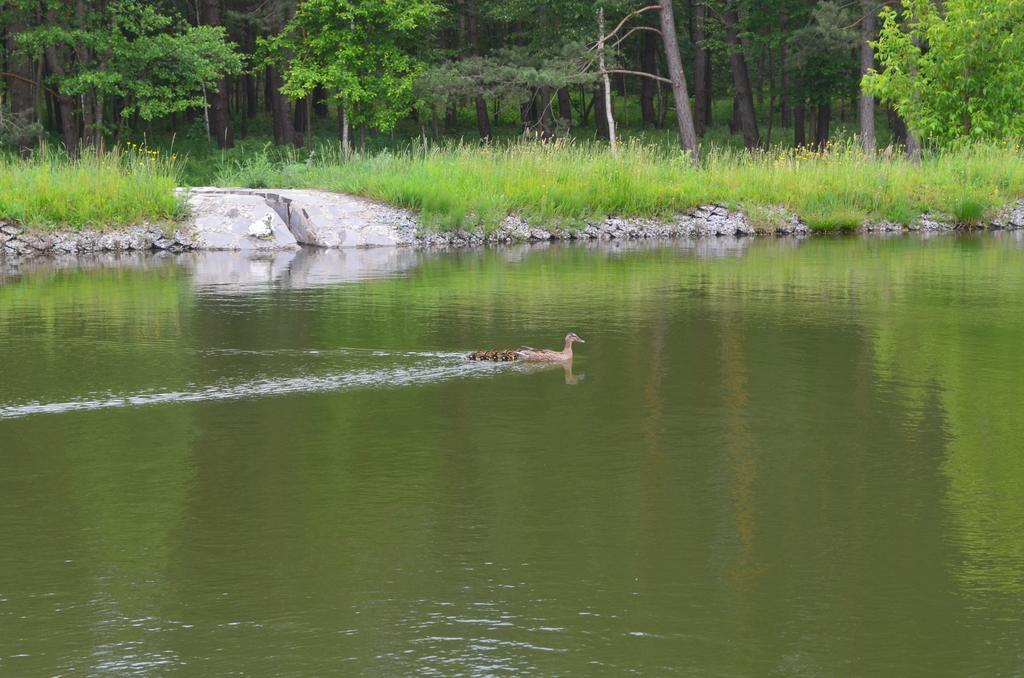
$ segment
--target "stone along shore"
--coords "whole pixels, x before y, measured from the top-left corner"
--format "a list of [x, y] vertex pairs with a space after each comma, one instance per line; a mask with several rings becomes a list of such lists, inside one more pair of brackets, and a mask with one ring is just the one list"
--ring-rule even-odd
[[[486, 234], [483, 229], [436, 232], [422, 229], [416, 213], [354, 196], [313, 190], [196, 188], [180, 192], [190, 208], [187, 222], [170, 229], [150, 224], [111, 230], [37, 230], [0, 222], [0, 254], [22, 257], [44, 254], [72, 254], [84, 252], [228, 250], [250, 251], [295, 249], [303, 245], [325, 248], [386, 247], [440, 248], [560, 240], [611, 240], [691, 237], [808, 235], [812, 232], [800, 219], [779, 208], [767, 214], [772, 226], [758, 229], [742, 210], [731, 210], [721, 205], [709, 205], [666, 219], [609, 217], [574, 230], [548, 230], [532, 226], [517, 216], [506, 217], [498, 228]], [[925, 215], [909, 227], [887, 222], [863, 224], [861, 231], [871, 233], [955, 231], [959, 226]], [[1001, 211], [986, 227], [990, 229], [1024, 229], [1024, 200]]]

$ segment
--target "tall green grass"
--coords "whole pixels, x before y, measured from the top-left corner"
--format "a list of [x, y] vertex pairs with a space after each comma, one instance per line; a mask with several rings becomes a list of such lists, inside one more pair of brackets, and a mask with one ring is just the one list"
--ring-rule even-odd
[[105, 153], [85, 152], [76, 160], [42, 147], [29, 160], [0, 155], [0, 219], [31, 226], [62, 227], [105, 227], [152, 222], [171, 222], [184, 215], [184, 206], [174, 193], [182, 165], [176, 157], [163, 157], [159, 152], [131, 146]]
[[909, 224], [925, 211], [963, 223], [978, 224], [996, 208], [1024, 195], [1024, 164], [1018, 144], [974, 146], [929, 154], [920, 164], [899, 157], [867, 157], [852, 140], [819, 152], [803, 149], [778, 149], [753, 153], [710, 149], [699, 165], [692, 165], [683, 154], [664, 145], [625, 144], [613, 155], [606, 146], [582, 143], [514, 143], [486, 146], [459, 143], [386, 152], [366, 157], [346, 157], [336, 147], [322, 146], [309, 156], [298, 153], [273, 159], [263, 153], [222, 166], [216, 183], [227, 186], [314, 188], [358, 194], [421, 211], [427, 223], [443, 228], [481, 225], [490, 229], [509, 213], [517, 213], [532, 222], [570, 226], [614, 214], [628, 217], [665, 216], [709, 203], [747, 206], [755, 221], [765, 206], [782, 206], [804, 218], [813, 228], [824, 229], [851, 229], [866, 221], [890, 221]]
[[[872, 220], [909, 224], [926, 212], [964, 224], [983, 225], [995, 209], [1024, 195], [1024, 158], [1017, 143], [977, 145], [930, 153], [916, 165], [901, 157], [866, 157], [852, 139], [820, 152], [782, 147], [753, 153], [722, 147], [707, 148], [698, 166], [669, 144], [633, 140], [613, 154], [605, 145], [571, 140], [548, 144], [518, 141], [484, 145], [465, 143], [406, 147], [363, 156], [344, 154], [336, 145], [323, 144], [311, 152], [267, 147], [247, 149], [240, 159], [222, 161], [216, 171], [216, 183], [225, 186], [314, 188], [356, 194], [421, 211], [425, 225], [443, 229], [480, 226], [493, 229], [508, 214], [516, 213], [537, 224], [572, 227], [611, 215], [630, 217], [664, 217], [710, 203], [745, 207], [755, 224], [769, 230], [781, 220], [774, 206], [782, 206], [821, 230], [846, 230]], [[150, 221], [166, 222], [181, 218], [185, 209], [172, 190], [188, 172], [185, 160], [129, 144], [106, 154], [87, 153], [75, 161], [43, 149], [28, 160], [0, 156], [0, 219], [41, 226], [106, 227]]]

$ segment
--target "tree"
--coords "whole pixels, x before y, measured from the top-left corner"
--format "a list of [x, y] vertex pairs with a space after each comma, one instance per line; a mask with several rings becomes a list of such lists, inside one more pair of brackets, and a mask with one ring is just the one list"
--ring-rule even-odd
[[[801, 129], [803, 113], [800, 109], [804, 102], [815, 104], [817, 108], [817, 121], [815, 133], [815, 144], [823, 148], [829, 140], [830, 132], [832, 101], [837, 98], [849, 98], [856, 90], [858, 63], [851, 58], [860, 36], [854, 28], [857, 22], [849, 10], [848, 3], [842, 3], [836, 0], [824, 0], [812, 9], [809, 25], [792, 32], [791, 43], [797, 48], [792, 55], [794, 67], [791, 88], [799, 107], [795, 112], [801, 119]], [[797, 134], [802, 138], [802, 128]]]
[[701, 137], [711, 122], [712, 106], [711, 51], [707, 46], [707, 34], [706, 23], [707, 9], [705, 0], [693, 0], [691, 13], [693, 30], [692, 35], [694, 58], [695, 130]]
[[[59, 88], [61, 97], [92, 98], [91, 115], [82, 110], [87, 124], [100, 139], [105, 132], [104, 111], [113, 109], [119, 130], [126, 126], [133, 115], [148, 121], [174, 113], [205, 106], [204, 90], [215, 87], [218, 80], [226, 74], [238, 74], [241, 70], [241, 62], [233, 44], [228, 42], [223, 27], [189, 26], [178, 18], [160, 13], [151, 5], [135, 0], [121, 0], [96, 11], [70, 17], [49, 13], [50, 24], [21, 34], [18, 42], [32, 54], [45, 54], [50, 65], [50, 81]], [[57, 51], [66, 53], [74, 51], [76, 58], [66, 65]]]
[[[282, 91], [284, 80], [278, 64], [272, 58], [266, 61], [266, 81], [267, 97], [272, 119], [272, 130], [274, 143], [278, 145], [292, 145], [295, 140], [294, 128], [291, 117], [291, 106], [288, 98]], [[294, 1], [286, 0], [282, 2], [270, 3], [268, 20], [270, 33], [278, 36], [284, 31], [289, 20], [294, 17], [295, 11]], [[281, 49], [275, 56], [277, 61], [286, 61], [289, 55], [286, 49]], [[257, 40], [257, 51], [262, 50], [272, 43], [265, 40]]]
[[881, 69], [869, 71], [862, 83], [865, 92], [891, 104], [906, 122], [911, 133], [940, 145], [948, 145], [962, 139], [990, 139], [1024, 134], [1024, 113], [1019, 103], [1024, 86], [1024, 4], [1017, 0], [945, 0], [941, 4], [930, 0], [903, 0], [900, 11], [887, 7], [881, 12], [882, 26], [878, 41], [873, 44]]
[[[662, 127], [673, 110], [681, 144], [692, 152], [688, 126], [699, 136], [711, 123], [712, 98], [731, 96], [734, 107], [732, 125], [749, 148], [773, 142], [773, 124], [793, 125], [795, 142], [828, 142], [834, 106], [844, 118], [859, 95], [861, 137], [866, 153], [874, 149], [875, 96], [893, 111], [888, 126], [913, 155], [920, 139], [944, 144], [960, 138], [990, 138], [1021, 133], [1016, 93], [1022, 88], [1022, 0], [485, 0], [81, 0], [0, 0], [0, 119], [4, 142], [27, 154], [44, 135], [61, 136], [70, 154], [81, 144], [100, 144], [113, 132], [177, 130], [182, 117], [207, 116], [212, 139], [229, 146], [232, 130], [242, 134], [263, 103], [277, 144], [303, 143], [313, 114], [324, 117], [328, 99], [337, 106], [340, 136], [347, 141], [353, 124], [360, 139], [368, 128], [391, 129], [404, 119], [423, 133], [464, 135], [460, 122], [475, 120], [480, 139], [494, 138], [517, 117], [530, 137], [546, 139], [595, 122], [598, 138], [609, 138], [616, 116], [631, 124], [634, 104], [644, 127]], [[252, 67], [242, 75], [235, 41]], [[610, 33], [596, 35], [599, 9]], [[882, 5], [897, 7], [877, 18]]]
[[272, 54], [285, 64], [283, 92], [294, 97], [305, 97], [319, 86], [323, 87], [345, 108], [349, 121], [360, 126], [368, 125], [380, 130], [389, 130], [413, 108], [413, 82], [426, 66], [414, 54], [418, 32], [435, 21], [443, 8], [431, 0], [396, 0], [392, 2], [379, 2], [375, 0], [304, 0], [281, 34], [267, 43]]
[[739, 35], [739, 15], [733, 0], [729, 0], [722, 14], [722, 18], [730, 51], [730, 63], [740, 128], [743, 134], [745, 148], [750, 149], [758, 148], [760, 141], [747, 63]]
[[[21, 155], [27, 155], [31, 150], [38, 126], [34, 124], [35, 106], [38, 94], [35, 79], [35, 69], [31, 60], [23, 51], [18, 49], [19, 36], [27, 30], [27, 12], [14, 7], [7, 26], [6, 49], [9, 56], [5, 74], [6, 94], [9, 101], [11, 118], [4, 121], [0, 110], [0, 124], [15, 145]], [[4, 18], [5, 11], [0, 10], [0, 18]]]
[[692, 114], [677, 40], [675, 23], [673, 13], [672, 0], [660, 0], [660, 23], [662, 36], [675, 104], [680, 146], [691, 154], [694, 160], [699, 160], [699, 152]]
[[605, 118], [604, 124], [607, 131], [610, 148], [614, 154], [617, 147], [616, 132], [612, 108], [611, 91], [608, 73], [606, 69], [606, 60], [605, 45], [606, 39], [605, 30], [604, 10], [601, 6], [598, 10], [598, 39], [596, 47], [598, 55], [598, 67], [601, 77], [601, 109]]
[[[655, 96], [658, 82], [648, 77], [641, 77], [640, 82], [640, 102], [641, 116], [644, 126], [657, 127], [659, 122], [655, 107]], [[658, 76], [657, 59], [657, 35], [650, 31], [644, 31], [641, 37], [641, 42], [639, 59], [640, 71], [652, 75]]]
[[[874, 69], [874, 56], [871, 43], [876, 37], [877, 24], [878, 0], [862, 0], [862, 36], [859, 50], [860, 56], [860, 73], [862, 78]], [[875, 120], [875, 109], [873, 96], [862, 89], [859, 99], [859, 120], [862, 148], [866, 154], [874, 154], [876, 147]]]
[[[477, 91], [473, 97], [477, 122], [478, 133], [481, 140], [488, 140], [491, 136], [491, 127], [485, 97], [481, 91]], [[480, 50], [479, 29], [479, 11], [474, 1], [469, 8], [466, 16], [467, 36], [467, 41], [473, 55], [478, 55]]]
[[[234, 138], [231, 126], [226, 78], [221, 77], [213, 88], [207, 92], [207, 99], [209, 126], [208, 132], [215, 137], [218, 147], [223, 148], [234, 147]], [[221, 25], [220, 10], [220, 0], [202, 0], [199, 6], [201, 21], [204, 25], [216, 27]]]

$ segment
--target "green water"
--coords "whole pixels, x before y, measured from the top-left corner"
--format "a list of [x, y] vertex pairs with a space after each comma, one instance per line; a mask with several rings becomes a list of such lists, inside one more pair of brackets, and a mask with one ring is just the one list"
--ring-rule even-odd
[[[697, 245], [523, 248], [452, 254], [307, 252], [252, 259], [236, 254], [101, 259], [0, 268], [0, 675], [182, 672], [197, 675], [497, 675], [515, 673], [594, 675], [1020, 675], [1024, 670], [1024, 240], [978, 237], [716, 242]], [[460, 352], [509, 345], [557, 346], [568, 330], [586, 338], [571, 369], [468, 364]]]

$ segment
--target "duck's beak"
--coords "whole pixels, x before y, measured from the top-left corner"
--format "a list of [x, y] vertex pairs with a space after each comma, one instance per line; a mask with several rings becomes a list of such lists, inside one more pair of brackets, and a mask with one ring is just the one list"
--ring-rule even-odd
[[586, 343], [583, 339], [577, 336], [576, 339], [579, 343]]

